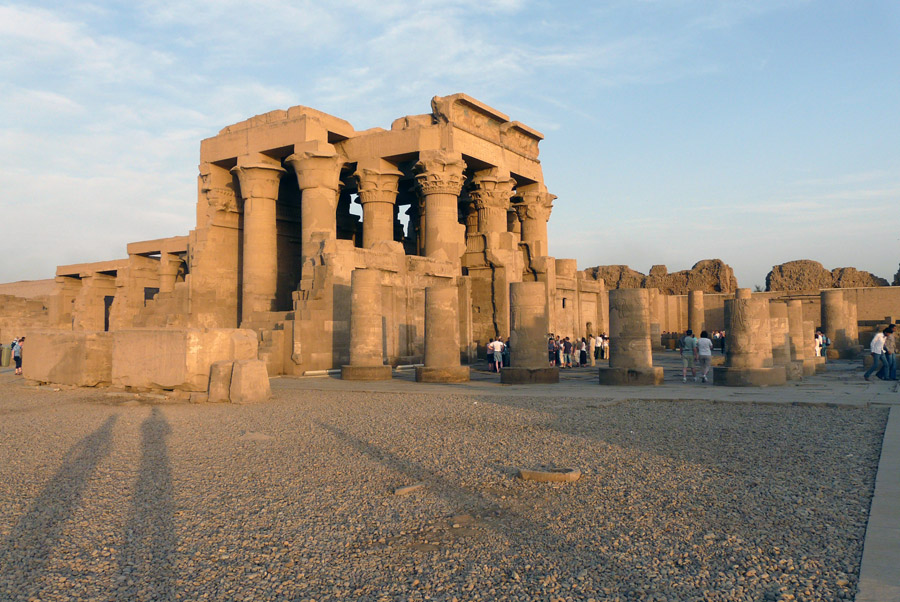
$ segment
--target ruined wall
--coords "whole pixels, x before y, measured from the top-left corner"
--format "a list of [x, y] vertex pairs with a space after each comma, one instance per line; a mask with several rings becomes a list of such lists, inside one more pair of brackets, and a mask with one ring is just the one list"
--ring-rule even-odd
[[49, 312], [47, 304], [43, 299], [29, 299], [0, 293], [0, 344], [8, 346], [14, 337], [24, 336], [28, 329], [45, 327], [49, 322]]
[[828, 271], [821, 263], [806, 259], [787, 262], [773, 267], [766, 278], [766, 291], [804, 291], [834, 288], [852, 288], [889, 286], [888, 281], [873, 275], [869, 272], [861, 271], [851, 267], [838, 268]]
[[731, 293], [737, 289], [737, 282], [732, 269], [719, 259], [697, 261], [691, 269], [669, 273], [665, 265], [654, 265], [647, 276], [623, 265], [598, 266], [585, 269], [584, 274], [591, 279], [604, 279], [607, 289], [630, 288], [658, 288], [661, 293], [671, 295], [685, 295], [692, 290], [714, 293], [718, 292]]

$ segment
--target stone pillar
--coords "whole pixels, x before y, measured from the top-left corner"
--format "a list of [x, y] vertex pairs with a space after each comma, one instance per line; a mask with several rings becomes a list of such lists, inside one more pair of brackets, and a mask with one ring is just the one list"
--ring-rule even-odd
[[802, 380], [802, 362], [793, 362], [790, 335], [788, 309], [787, 303], [782, 301], [769, 301], [769, 313], [773, 362], [774, 366], [784, 366], [787, 380]]
[[661, 335], [661, 327], [660, 304], [661, 294], [658, 288], [648, 288], [649, 300], [649, 313], [650, 335], [651, 345], [652, 351], [658, 352], [663, 350]]
[[650, 293], [648, 289], [618, 289], [609, 291], [609, 318], [610, 356], [609, 367], [599, 367], [599, 381], [601, 385], [659, 385], [663, 383], [663, 368], [653, 368], [650, 334]]
[[501, 369], [501, 384], [535, 384], [558, 383], [560, 370], [556, 367], [548, 367], [547, 346], [547, 338], [549, 330], [549, 314], [547, 302], [546, 287], [545, 282], [516, 282], [509, 285], [511, 315], [510, 352], [510, 367]]
[[694, 335], [698, 337], [705, 327], [705, 315], [704, 292], [700, 290], [693, 290], [688, 292], [688, 328], [692, 330]]
[[241, 297], [242, 303], [241, 320], [245, 322], [254, 311], [274, 311], [277, 286], [277, 247], [276, 204], [280, 180], [285, 170], [278, 165], [261, 163], [244, 165], [240, 162], [232, 170], [238, 177], [243, 200], [242, 288]]
[[484, 172], [480, 172], [474, 179], [470, 195], [473, 201], [478, 217], [478, 232], [482, 234], [508, 232], [507, 214], [509, 210], [515, 182], [508, 173], [496, 168]]
[[173, 293], [177, 278], [178, 269], [182, 261], [178, 256], [170, 253], [162, 252], [160, 258], [158, 269], [159, 285], [159, 293]]
[[341, 377], [345, 380], [389, 380], [392, 376], [392, 367], [384, 364], [382, 333], [382, 308], [381, 273], [376, 269], [354, 269], [351, 276], [350, 364], [342, 366]]
[[838, 359], [845, 356], [849, 348], [847, 333], [847, 316], [845, 312], [844, 295], [843, 291], [839, 289], [822, 290], [820, 294], [821, 306], [821, 322], [824, 333], [831, 341], [831, 345], [826, 352], [829, 359]]
[[396, 170], [374, 169], [361, 163], [354, 175], [358, 183], [358, 193], [363, 212], [363, 232], [362, 237], [363, 247], [369, 249], [381, 242], [392, 242], [394, 238], [394, 218], [399, 179], [402, 173]]
[[319, 142], [305, 144], [305, 150], [300, 150], [289, 156], [285, 161], [295, 172], [301, 193], [301, 261], [303, 265], [327, 249], [328, 243], [336, 240], [336, 218], [341, 169], [343, 162], [332, 145]]
[[803, 321], [803, 343], [809, 358], [812, 358], [815, 374], [823, 373], [827, 370], [826, 365], [826, 358], [823, 356], [815, 356], [815, 333], [816, 329], [814, 321]]
[[[424, 214], [420, 218], [420, 227], [424, 232], [424, 256], [445, 261], [458, 262], [465, 249], [465, 226], [458, 223], [458, 199], [462, 186], [466, 165], [460, 154], [443, 151], [421, 151], [419, 161], [415, 167], [417, 172], [416, 179], [423, 202]], [[505, 215], [502, 229], [505, 231]]]
[[815, 372], [815, 363], [812, 358], [813, 354], [811, 347], [807, 348], [804, 333], [803, 309], [801, 300], [792, 300], [787, 303], [789, 334], [789, 340], [791, 352], [791, 361], [801, 364], [802, 376], [812, 376]]
[[726, 365], [714, 369], [713, 377], [714, 384], [726, 386], [762, 386], [786, 384], [786, 372], [784, 366], [774, 366], [772, 355], [772, 344], [769, 313], [769, 300], [763, 297], [752, 297], [751, 289], [741, 288], [735, 293], [735, 297], [730, 305], [729, 320], [726, 326], [727, 346]]
[[541, 183], [535, 187], [530, 185], [526, 190], [520, 192], [514, 200], [513, 206], [518, 214], [518, 218], [521, 224], [521, 241], [530, 248], [532, 258], [549, 255], [547, 224], [552, 210], [552, 203], [557, 197], [549, 193]]
[[458, 315], [459, 297], [458, 287], [450, 285], [426, 286], [425, 293], [425, 354], [424, 367], [416, 367], [416, 382], [456, 383], [469, 381], [469, 366], [460, 366], [460, 331]]

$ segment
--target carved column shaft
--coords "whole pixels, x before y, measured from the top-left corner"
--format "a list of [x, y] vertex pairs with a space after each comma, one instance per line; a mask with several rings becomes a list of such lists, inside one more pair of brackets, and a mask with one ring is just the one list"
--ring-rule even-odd
[[272, 311], [274, 307], [277, 285], [277, 248], [276, 203], [280, 180], [284, 172], [280, 166], [265, 164], [237, 165], [233, 170], [237, 174], [240, 184], [241, 194], [244, 199], [243, 217], [242, 320], [255, 311]]
[[379, 242], [389, 242], [394, 240], [394, 218], [399, 179], [402, 173], [398, 171], [378, 171], [367, 169], [359, 169], [355, 174], [359, 187], [359, 199], [363, 209], [363, 248], [371, 248]]
[[438, 151], [421, 152], [416, 168], [419, 173], [416, 178], [420, 193], [424, 201], [424, 214], [421, 218], [420, 227], [424, 232], [424, 256], [447, 261], [458, 261], [464, 249], [464, 227], [457, 222], [457, 202], [462, 187], [465, 164], [460, 155]]

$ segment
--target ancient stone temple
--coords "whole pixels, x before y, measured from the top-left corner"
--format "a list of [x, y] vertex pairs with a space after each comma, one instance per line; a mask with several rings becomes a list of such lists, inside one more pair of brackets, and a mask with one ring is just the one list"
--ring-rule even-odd
[[377, 271], [376, 298], [364, 305], [373, 309], [366, 319], [380, 323], [380, 353], [385, 364], [418, 363], [425, 357], [425, 288], [453, 286], [457, 296], [458, 352], [463, 365], [472, 361], [490, 338], [510, 336], [510, 283], [542, 282], [551, 330], [580, 336], [605, 330], [607, 305], [603, 282], [584, 278], [572, 260], [557, 260], [549, 255], [547, 225], [555, 197], [546, 188], [538, 155], [541, 133], [464, 94], [433, 98], [431, 113], [398, 118], [389, 127], [358, 131], [346, 121], [304, 106], [274, 111], [227, 127], [201, 143], [195, 229], [186, 236], [129, 244], [127, 259], [62, 267], [57, 270], [57, 290], [48, 308], [51, 328], [112, 333], [133, 329], [252, 329], [258, 335], [258, 357], [266, 363], [270, 374], [296, 374], [351, 365], [351, 276], [355, 269]]

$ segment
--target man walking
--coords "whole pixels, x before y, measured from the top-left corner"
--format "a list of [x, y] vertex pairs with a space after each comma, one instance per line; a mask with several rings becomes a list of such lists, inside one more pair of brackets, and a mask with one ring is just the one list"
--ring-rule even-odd
[[[883, 380], [889, 375], [884, 352], [884, 347], [886, 336], [890, 328], [886, 328], [884, 331], [877, 333], [873, 338], [870, 347], [870, 351], [873, 358], [873, 364], [864, 375], [864, 379], [868, 381], [872, 373], [877, 371], [877, 377]], [[885, 376], [881, 375], [885, 372]]]
[[687, 369], [690, 368], [694, 383], [697, 381], [695, 362], [698, 357], [698, 341], [693, 335], [692, 329], [688, 329], [681, 341], [681, 355], [683, 367], [683, 382], [687, 383]]

